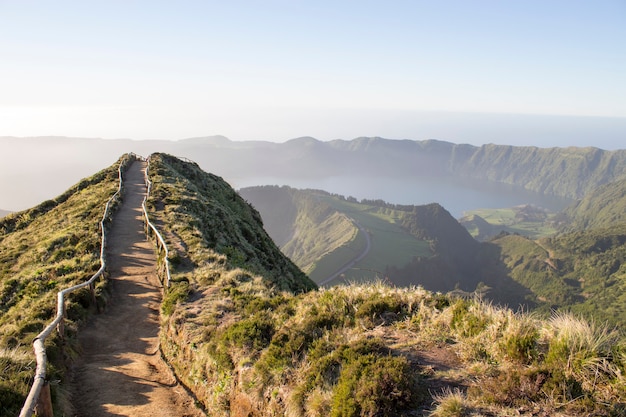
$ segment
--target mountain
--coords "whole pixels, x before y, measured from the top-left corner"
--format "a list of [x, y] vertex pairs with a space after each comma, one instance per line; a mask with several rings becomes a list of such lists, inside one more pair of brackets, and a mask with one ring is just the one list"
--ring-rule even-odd
[[509, 277], [504, 268], [486, 273], [483, 264], [501, 265], [500, 258], [487, 247], [471, 237], [467, 230], [442, 207], [437, 204], [418, 206], [389, 204], [381, 200], [358, 200], [317, 190], [299, 190], [284, 186], [264, 186], [240, 189], [239, 193], [260, 212], [268, 232], [286, 254], [316, 282], [321, 285], [333, 285], [343, 282], [372, 282], [379, 278], [401, 287], [421, 286], [428, 290], [446, 292], [455, 290], [467, 293], [489, 289], [488, 298], [502, 304], [534, 306], [536, 301], [528, 298], [532, 292]]
[[[623, 214], [623, 182], [617, 182], [598, 189], [566, 212], [593, 219], [595, 227], [558, 233], [554, 230], [550, 237], [530, 238], [513, 231], [523, 229], [490, 224], [478, 216], [464, 221], [466, 225], [475, 225], [489, 239], [481, 243], [471, 238], [468, 232], [439, 205], [401, 206], [374, 200], [357, 200], [327, 193], [319, 190], [298, 190], [287, 187], [251, 187], [240, 190], [241, 195], [260, 211], [269, 232], [280, 244], [282, 249], [319, 284], [332, 285], [342, 281], [357, 282], [383, 278], [396, 285], [407, 287], [418, 285], [432, 291], [460, 291], [465, 294], [476, 292], [495, 302], [515, 307], [520, 305], [546, 313], [555, 310], [570, 310], [582, 313], [587, 317], [618, 324], [626, 319], [626, 313], [621, 310], [624, 291], [623, 273], [625, 240]], [[531, 206], [522, 206], [510, 211], [518, 221], [534, 225], [548, 222], [545, 211]], [[370, 242], [369, 251], [355, 262], [350, 262], [363, 252], [365, 234]], [[559, 214], [561, 224], [565, 224], [565, 214]], [[533, 225], [534, 233], [544, 229]], [[338, 276], [333, 273], [338, 270], [343, 272]], [[570, 229], [577, 223], [570, 223]]]
[[[197, 164], [183, 161], [170, 155], [157, 153], [150, 157], [151, 179], [154, 183], [149, 204], [155, 209], [155, 213], [166, 225], [172, 223], [177, 227], [169, 231], [172, 239], [181, 239], [189, 234], [188, 239], [200, 239], [206, 247], [202, 254], [184, 255], [184, 245], [180, 248], [177, 262], [191, 267], [212, 260], [212, 256], [227, 256], [228, 260], [234, 267], [245, 265], [247, 269], [261, 275], [267, 284], [281, 290], [298, 292], [310, 290], [317, 287], [301, 270], [285, 257], [264, 230], [260, 214], [243, 200], [222, 178], [202, 171]], [[162, 205], [157, 204], [160, 200]]]
[[[464, 260], [471, 256], [477, 244], [449, 213], [438, 204], [423, 206], [405, 206], [388, 204], [381, 200], [356, 200], [318, 190], [300, 190], [284, 186], [245, 187], [238, 192], [260, 212], [269, 234], [280, 246], [282, 251], [293, 260], [318, 283], [371, 279], [374, 275], [398, 283], [398, 276], [390, 273], [391, 268], [400, 269], [410, 264], [416, 257], [428, 259], [435, 255], [446, 258], [446, 262], [459, 270], [467, 270]], [[420, 280], [412, 283], [427, 286], [428, 277], [422, 276]], [[353, 266], [345, 268], [353, 260]]]
[[[196, 163], [157, 153], [148, 159], [153, 191], [146, 206], [169, 244], [173, 284], [165, 289], [161, 306], [160, 351], [181, 381], [210, 415], [235, 417], [275, 415], [312, 416], [349, 416], [508, 415], [538, 412], [553, 416], [621, 415], [626, 408], [623, 386], [625, 340], [615, 330], [563, 313], [546, 320], [457, 296], [430, 292], [418, 287], [400, 288], [381, 283], [344, 285], [320, 290], [279, 250], [263, 230], [260, 214], [219, 177], [202, 171]], [[100, 233], [96, 226], [108, 197], [117, 189], [117, 168], [123, 160], [84, 180], [55, 199], [0, 220], [0, 321], [1, 413], [16, 416], [34, 372], [29, 344], [54, 313], [55, 291], [90, 276], [97, 265]], [[449, 223], [444, 209], [436, 205], [408, 209], [369, 201], [374, 218], [389, 216], [420, 237], [435, 237], [449, 245], [458, 226]], [[61, 382], [53, 387], [53, 397], [63, 402], [63, 362], [80, 353], [75, 334], [81, 330], [77, 323], [88, 314], [88, 291], [71, 298], [66, 342], [53, 339], [46, 344], [47, 355], [54, 365], [47, 375]], [[99, 287], [100, 303], [106, 302], [106, 288]]]
[[[490, 242], [506, 267], [507, 276], [531, 291], [529, 299], [534, 300], [538, 309], [547, 312], [555, 310], [564, 310], [576, 312], [600, 322], [607, 322], [619, 327], [626, 319], [626, 312], [623, 307], [626, 300], [626, 222], [608, 228], [571, 232], [537, 240], [533, 240], [517, 235], [503, 235]], [[485, 265], [484, 274], [489, 275], [491, 267]]]
[[[599, 186], [625, 178], [626, 150], [607, 151], [594, 148], [544, 148], [491, 145], [476, 146], [438, 141], [391, 140], [380, 138], [362, 138], [324, 142], [308, 137], [298, 138], [282, 143], [257, 141], [235, 142], [222, 137], [195, 138], [176, 141], [148, 141], [88, 139], [54, 137], [26, 138], [1, 137], [0, 146], [17, 154], [29, 155], [31, 162], [27, 167], [17, 159], [6, 161], [0, 168], [0, 196], [22, 207], [50, 198], [81, 178], [114, 161], [121, 154], [131, 151], [141, 155], [163, 152], [193, 159], [201, 167], [222, 177], [237, 188], [254, 185], [283, 184], [304, 188], [328, 189], [325, 185], [336, 183], [338, 177], [360, 178], [364, 183], [361, 198], [384, 198], [390, 202], [414, 204], [418, 201], [404, 201], [402, 189], [390, 196], [366, 195], [367, 186], [374, 179], [391, 184], [400, 180], [426, 183], [446, 180], [462, 190], [505, 184], [515, 187], [517, 195], [523, 189], [543, 194], [578, 199]], [[349, 195], [351, 191], [341, 190], [340, 194]], [[515, 204], [534, 203], [530, 201], [519, 201]]]
[[11, 211], [4, 210], [0, 209], [0, 218], [1, 218], [11, 213]]

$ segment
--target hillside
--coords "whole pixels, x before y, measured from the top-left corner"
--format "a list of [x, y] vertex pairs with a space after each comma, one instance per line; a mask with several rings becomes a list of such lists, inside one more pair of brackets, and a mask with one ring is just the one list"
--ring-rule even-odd
[[[626, 294], [626, 223], [621, 223], [609, 228], [565, 233], [549, 238], [545, 238], [534, 241], [518, 235], [503, 235], [488, 243], [496, 248], [509, 276], [532, 292], [532, 299], [543, 311], [560, 310], [569, 310], [599, 321], [621, 326], [626, 321], [626, 312], [624, 305]], [[490, 273], [490, 267], [486, 265], [484, 269], [485, 276]]]
[[[17, 415], [22, 406], [34, 375], [34, 357], [32, 351], [33, 338], [49, 323], [56, 313], [56, 291], [86, 281], [100, 268], [100, 233], [99, 226], [107, 201], [119, 189], [118, 166], [127, 159], [123, 156], [117, 163], [81, 181], [56, 198], [42, 203], [31, 209], [10, 214], [0, 220], [0, 368], [2, 372], [0, 379], [0, 415]], [[66, 358], [75, 355], [78, 350], [75, 335], [78, 324], [87, 316], [87, 308], [91, 301], [88, 289], [71, 294], [66, 304], [69, 320], [65, 321], [68, 336], [63, 343], [56, 336], [48, 339], [47, 345], [49, 362], [48, 379], [63, 379]], [[104, 285], [101, 280], [96, 289], [99, 296], [103, 295]]]
[[[426, 291], [420, 287], [398, 288], [379, 283], [339, 286], [321, 290], [281, 253], [263, 229], [260, 215], [219, 177], [203, 172], [196, 164], [159, 153], [149, 157], [149, 175], [154, 185], [148, 207], [169, 245], [173, 280], [162, 301], [160, 344], [164, 357], [210, 415], [240, 417], [276, 415], [307, 416], [483, 416], [487, 415], [620, 416], [626, 412], [626, 345], [621, 333], [562, 313], [545, 320], [468, 299]], [[1, 220], [0, 236], [3, 295], [2, 338], [0, 387], [2, 414], [16, 415], [32, 374], [32, 356], [26, 344], [51, 316], [56, 288], [92, 274], [99, 232], [90, 228], [107, 198], [117, 186], [117, 164], [85, 180], [57, 199]], [[373, 201], [370, 206], [378, 216], [392, 216], [417, 235], [438, 233], [433, 221], [444, 213], [438, 205], [412, 209], [406, 219], [395, 215], [397, 208]], [[74, 356], [80, 351], [75, 344], [76, 322], [86, 315], [87, 294], [78, 293], [71, 301], [65, 355]], [[52, 339], [47, 347], [49, 359], [61, 364], [59, 342]], [[60, 378], [63, 368], [51, 368], [49, 377]], [[431, 227], [420, 226], [423, 219], [431, 219]]]
[[[613, 226], [557, 234], [556, 224], [566, 224], [563, 214], [553, 215], [531, 205], [485, 212], [494, 223], [488, 223], [476, 216], [473, 221], [489, 241], [479, 243], [470, 238], [469, 234], [438, 205], [418, 206], [393, 206], [380, 201], [357, 201], [315, 190], [297, 190], [286, 187], [254, 187], [241, 190], [242, 195], [254, 205], [268, 221], [269, 235], [298, 236], [282, 246], [299, 266], [302, 260], [321, 252], [320, 246], [336, 255], [334, 266], [346, 264], [358, 249], [348, 252], [322, 226], [323, 221], [315, 222], [316, 213], [327, 213], [324, 219], [340, 214], [363, 226], [372, 239], [372, 251], [343, 275], [351, 281], [367, 281], [383, 277], [391, 283], [406, 287], [418, 285], [433, 291], [471, 293], [477, 291], [489, 300], [514, 307], [521, 306], [548, 314], [553, 310], [570, 310], [601, 321], [619, 325], [626, 317], [622, 308], [625, 289], [623, 279], [624, 247], [623, 224], [609, 213], [622, 214], [623, 196], [619, 182], [599, 189], [574, 207], [595, 207], [599, 204], [605, 209], [593, 218], [596, 225], [604, 221]], [[316, 268], [329, 268], [326, 255], [317, 259]], [[305, 241], [315, 242], [319, 251], [310, 253], [308, 246], [298, 244]], [[424, 243], [422, 247], [410, 245], [408, 239]], [[360, 246], [355, 239], [346, 245]], [[334, 280], [327, 284], [336, 284], [341, 280]], [[291, 216], [282, 216], [288, 210]]]
[[[288, 187], [265, 186], [244, 188], [238, 192], [262, 214], [268, 232], [276, 241], [281, 243], [281, 250], [317, 282], [331, 283], [368, 280], [385, 278], [399, 285], [421, 285], [432, 290], [448, 290], [465, 283], [475, 270], [472, 264], [478, 245], [448, 212], [437, 204], [422, 206], [405, 206], [388, 204], [380, 200], [356, 200], [318, 190], [299, 190]], [[410, 279], [404, 271], [419, 260], [420, 265], [426, 265], [418, 278]], [[360, 259], [333, 280], [326, 279], [361, 255]], [[447, 268], [446, 279], [441, 279], [443, 268]]]
[[579, 201], [563, 211], [565, 225], [564, 230], [580, 230], [600, 228], [607, 228], [619, 223], [626, 223], [626, 180], [621, 180], [601, 186], [587, 194]]
[[543, 208], [528, 204], [507, 208], [485, 209], [477, 209], [468, 211], [459, 221], [470, 233], [474, 238], [480, 241], [488, 240], [503, 232], [513, 234], [518, 234], [532, 238], [538, 238], [553, 235], [559, 231], [565, 224], [565, 216], [561, 213], [552, 212]]
[[12, 212], [10, 211], [0, 209], [0, 218], [4, 217]]
[[[418, 288], [395, 288], [380, 284], [338, 286], [317, 291], [280, 253], [262, 260], [247, 246], [251, 240], [273, 250], [261, 231], [259, 215], [217, 177], [204, 173], [194, 164], [163, 155], [150, 157], [150, 176], [156, 187], [150, 205], [176, 252], [172, 257], [174, 282], [163, 302], [161, 343], [165, 355], [180, 377], [211, 415], [235, 417], [277, 415], [305, 416], [548, 415], [554, 416], [619, 415], [626, 410], [624, 383], [625, 361], [621, 334], [561, 313], [547, 322], [482, 303], [434, 293]], [[443, 210], [433, 205], [414, 217], [430, 216]], [[262, 266], [272, 262], [275, 270]], [[380, 205], [381, 214], [390, 209]], [[415, 231], [429, 231], [414, 225]]]

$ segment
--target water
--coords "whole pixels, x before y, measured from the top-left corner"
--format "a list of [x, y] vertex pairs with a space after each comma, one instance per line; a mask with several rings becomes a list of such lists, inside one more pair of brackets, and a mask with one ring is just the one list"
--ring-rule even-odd
[[352, 196], [358, 199], [381, 199], [392, 204], [421, 205], [435, 202], [440, 204], [456, 218], [461, 218], [465, 211], [482, 208], [506, 208], [524, 204], [531, 204], [553, 211], [559, 211], [571, 204], [572, 200], [560, 197], [545, 195], [523, 189], [522, 187], [496, 183], [489, 183], [451, 178], [442, 178], [420, 177], [402, 178], [351, 176], [337, 176], [317, 179], [293, 179], [274, 177], [266, 177], [242, 179], [231, 183], [236, 188], [241, 188], [258, 185], [287, 185], [298, 189], [312, 188], [347, 196]]

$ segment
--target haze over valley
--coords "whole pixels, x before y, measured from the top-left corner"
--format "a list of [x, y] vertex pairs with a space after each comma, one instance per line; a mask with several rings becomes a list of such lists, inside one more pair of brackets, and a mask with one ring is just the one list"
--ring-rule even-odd
[[[29, 164], [24, 164], [21, 159], [8, 159], [0, 167], [0, 208], [13, 211], [21, 210], [58, 195], [67, 187], [127, 151], [133, 151], [141, 155], [162, 151], [195, 160], [205, 169], [223, 177], [235, 188], [257, 185], [288, 185], [298, 188], [315, 188], [361, 199], [380, 199], [397, 204], [421, 204], [439, 202], [457, 217], [471, 209], [509, 207], [521, 204], [532, 204], [556, 211], [563, 208], [574, 199], [582, 197], [585, 191], [619, 177], [625, 150], [607, 151], [589, 148], [553, 148], [547, 149], [528, 147], [455, 145], [449, 142], [431, 141], [390, 140], [379, 138], [360, 138], [349, 141], [322, 142], [312, 138], [301, 138], [282, 143], [252, 141], [236, 142], [219, 136], [176, 141], [143, 141], [64, 138], [6, 138], [0, 138], [0, 146], [13, 149], [14, 154], [28, 156]], [[578, 184], [578, 169], [592, 170], [592, 181], [582, 188]], [[552, 170], [551, 163], [563, 165], [559, 172]]]

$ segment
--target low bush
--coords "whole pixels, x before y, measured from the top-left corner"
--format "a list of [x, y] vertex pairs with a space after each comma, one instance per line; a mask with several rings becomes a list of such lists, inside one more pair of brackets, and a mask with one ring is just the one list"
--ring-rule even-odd
[[177, 302], [184, 302], [188, 297], [191, 292], [191, 289], [189, 283], [185, 281], [179, 282], [172, 282], [171, 285], [167, 290], [163, 298], [161, 305], [161, 310], [164, 315], [170, 315], [174, 312]]
[[331, 417], [379, 416], [383, 417], [399, 415], [403, 411], [410, 409], [417, 402], [417, 383], [415, 374], [411, 369], [406, 358], [389, 356], [379, 357], [373, 354], [368, 354], [348, 363], [342, 370], [332, 398]]

